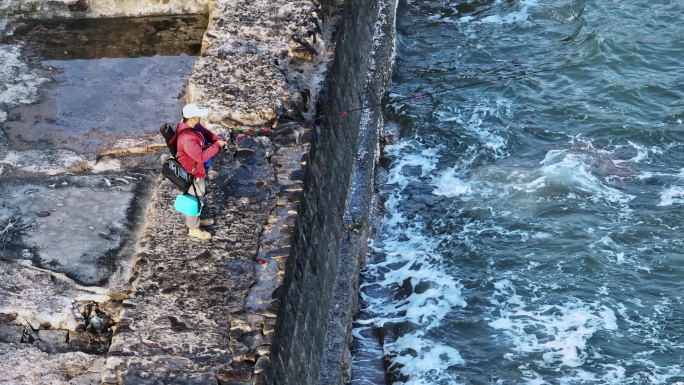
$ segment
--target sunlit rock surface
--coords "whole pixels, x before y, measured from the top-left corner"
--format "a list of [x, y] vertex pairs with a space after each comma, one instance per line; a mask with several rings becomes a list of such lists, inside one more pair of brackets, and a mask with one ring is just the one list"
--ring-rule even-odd
[[262, 0], [253, 2], [239, 1], [218, 1], [213, 9], [209, 29], [205, 35], [204, 53], [199, 59], [192, 75], [188, 90], [190, 97], [200, 99], [212, 109], [212, 118], [230, 127], [258, 126], [271, 126], [280, 114], [297, 115], [306, 109], [321, 80], [320, 72], [324, 67], [311, 64], [322, 62], [330, 53], [321, 30], [323, 22], [320, 16], [321, 11], [310, 1], [295, 1], [275, 2]]
[[[50, 271], [33, 266], [31, 262], [25, 261], [13, 261], [2, 258], [0, 262], [0, 312], [0, 323], [5, 322], [40, 330], [41, 325], [48, 325], [54, 329], [72, 330], [85, 329], [85, 318], [79, 313], [76, 305], [80, 302], [104, 302], [107, 298], [105, 289], [80, 286], [62, 275], [54, 275]], [[1, 342], [15, 342], [15, 337], [4, 336]]]

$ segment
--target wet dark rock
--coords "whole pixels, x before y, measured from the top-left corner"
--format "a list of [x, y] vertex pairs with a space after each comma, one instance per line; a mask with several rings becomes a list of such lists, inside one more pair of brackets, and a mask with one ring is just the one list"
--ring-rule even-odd
[[258, 374], [258, 373], [262, 373], [267, 370], [270, 364], [270, 361], [268, 356], [262, 356], [257, 359], [254, 369], [254, 372]]
[[196, 260], [200, 262], [209, 260], [212, 258], [211, 253], [209, 250], [206, 250], [196, 256], [195, 259]]
[[259, 346], [263, 345], [263, 335], [260, 330], [256, 330], [258, 331], [254, 331], [247, 333], [243, 334], [239, 339], [242, 343], [246, 345], [250, 351], [255, 352]]
[[170, 294], [179, 290], [181, 286], [173, 285], [165, 288], [160, 291], [161, 294]]
[[38, 340], [33, 343], [34, 346], [43, 351], [49, 353], [68, 351], [68, 346], [67, 341], [68, 331], [64, 330], [39, 330], [38, 333]]
[[38, 340], [39, 340], [37, 332], [38, 330], [33, 328], [30, 324], [31, 323], [27, 323], [28, 326], [24, 329], [24, 335], [22, 339], [22, 342], [27, 343], [32, 343]]
[[184, 322], [178, 320], [178, 318], [169, 315], [168, 320], [169, 320], [171, 329], [178, 331], [184, 331], [189, 329], [188, 325]]
[[11, 322], [17, 319], [18, 314], [13, 312], [11, 313], [0, 313], [0, 322]]
[[265, 374], [266, 373], [259, 373], [254, 375], [253, 385], [268, 385], [267, 378]]
[[24, 331], [25, 327], [18, 325], [11, 325], [4, 323], [0, 322], [0, 342], [5, 343], [12, 343], [16, 344], [21, 343], [24, 335]]
[[252, 380], [253, 374], [253, 368], [245, 363], [238, 362], [220, 367], [216, 372], [216, 376], [220, 385], [240, 385], [248, 383]]
[[225, 286], [218, 286], [210, 288], [207, 291], [210, 293], [225, 293], [230, 291], [230, 288]]
[[313, 134], [311, 130], [307, 130], [300, 135], [299, 139], [299, 143], [302, 145], [306, 145], [311, 143]]
[[69, 10], [72, 12], [84, 12], [88, 10], [89, 8], [89, 1], [87, 0], [78, 0], [74, 2], [73, 2], [68, 5]]
[[39, 340], [37, 340], [32, 343], [33, 347], [43, 352], [51, 354], [56, 352], [54, 346], [49, 343], [45, 341]]
[[229, 343], [229, 349], [234, 360], [238, 361], [245, 361], [245, 356], [250, 354], [250, 351], [248, 347], [242, 343], [235, 340], [231, 339]]
[[68, 333], [68, 351], [78, 351], [90, 354], [96, 354], [100, 355], [105, 354], [108, 352], [110, 344], [110, 335], [95, 335], [91, 333], [70, 331]]

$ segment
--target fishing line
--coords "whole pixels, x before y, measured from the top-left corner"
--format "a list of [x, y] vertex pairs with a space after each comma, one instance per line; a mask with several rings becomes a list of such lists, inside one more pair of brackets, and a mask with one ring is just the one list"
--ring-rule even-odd
[[[307, 123], [314, 123], [318, 121], [326, 119], [343, 117], [351, 113], [381, 107], [398, 102], [423, 99], [425, 97], [456, 90], [501, 82], [520, 79], [543, 73], [554, 72], [566, 69], [597, 66], [607, 64], [609, 62], [601, 62], [599, 63], [584, 63], [531, 70], [526, 70], [512, 75], [495, 77], [485, 80], [474, 82], [452, 87], [443, 88], [433, 91], [415, 94], [413, 96], [394, 98], [392, 100], [350, 109], [342, 110], [335, 114], [324, 115], [316, 118], [303, 120], [292, 117], [284, 114], [279, 116], [276, 121], [280, 122], [282, 118], [285, 123], [296, 122], [303, 125]], [[271, 133], [271, 128], [266, 128], [256, 132], [243, 132], [238, 134], [234, 141], [242, 140], [247, 137], [267, 135]], [[495, 70], [486, 70], [479, 73], [480, 76], [489, 72], [495, 72]]]
[[421, 99], [425, 96], [429, 96], [450, 91], [472, 87], [528, 77], [534, 75], [543, 73], [559, 71], [564, 69], [595, 66], [607, 64], [605, 61], [600, 63], [587, 63], [555, 67], [523, 72], [514, 75], [506, 76], [502, 76], [490, 79], [461, 85], [457, 86], [444, 88], [433, 91], [417, 94], [407, 97], [395, 98], [390, 101], [382, 102], [375, 104], [341, 111], [337, 114], [324, 116], [303, 122], [311, 122], [323, 119], [346, 115], [350, 113], [383, 106], [389, 104], [411, 100]]

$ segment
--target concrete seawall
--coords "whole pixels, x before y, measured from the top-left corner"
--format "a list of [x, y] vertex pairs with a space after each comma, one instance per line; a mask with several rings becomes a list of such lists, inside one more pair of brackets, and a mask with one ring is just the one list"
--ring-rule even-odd
[[348, 349], [351, 343], [351, 323], [357, 305], [359, 269], [366, 255], [373, 195], [373, 180], [382, 114], [378, 106], [390, 76], [390, 61], [393, 51], [395, 3], [372, 0], [349, 0], [345, 6], [338, 36], [335, 60], [330, 78], [329, 99], [324, 115], [330, 116], [317, 128], [309, 158], [307, 173], [292, 250], [286, 269], [281, 308], [279, 312], [268, 384], [342, 384], [350, 379], [351, 355]]
[[[379, 103], [389, 79], [393, 49], [395, 1], [349, 0], [343, 5], [335, 1], [188, 1], [164, 0], [148, 2], [79, 0], [41, 1], [24, 0], [0, 11], [19, 12], [35, 18], [129, 16], [181, 13], [209, 13], [209, 25], [187, 87], [186, 100], [211, 109], [206, 126], [217, 133], [237, 139], [239, 148], [252, 150], [218, 155], [208, 178], [208, 215], [215, 219], [210, 242], [188, 239], [181, 216], [172, 209], [177, 192], [168, 181], [158, 178], [138, 234], [128, 285], [108, 288], [106, 295], [116, 323], [106, 361], [88, 369], [88, 380], [74, 369], [60, 384], [274, 384], [344, 384], [351, 376], [351, 322], [357, 305], [359, 269], [365, 259], [373, 199], [373, 178], [378, 148], [378, 130], [383, 121]], [[0, 356], [10, 357], [13, 353], [10, 345], [0, 344]]]

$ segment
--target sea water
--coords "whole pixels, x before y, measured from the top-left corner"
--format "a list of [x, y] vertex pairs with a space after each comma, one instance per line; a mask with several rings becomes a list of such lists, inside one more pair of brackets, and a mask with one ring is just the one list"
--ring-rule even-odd
[[396, 62], [385, 115], [385, 131], [401, 133], [400, 139], [384, 147], [376, 184], [382, 201], [379, 226], [363, 275], [360, 313], [355, 323], [354, 384], [684, 384], [684, 38], [684, 3], [680, 1], [558, 0], [423, 1], [410, 0], [399, 2]]

